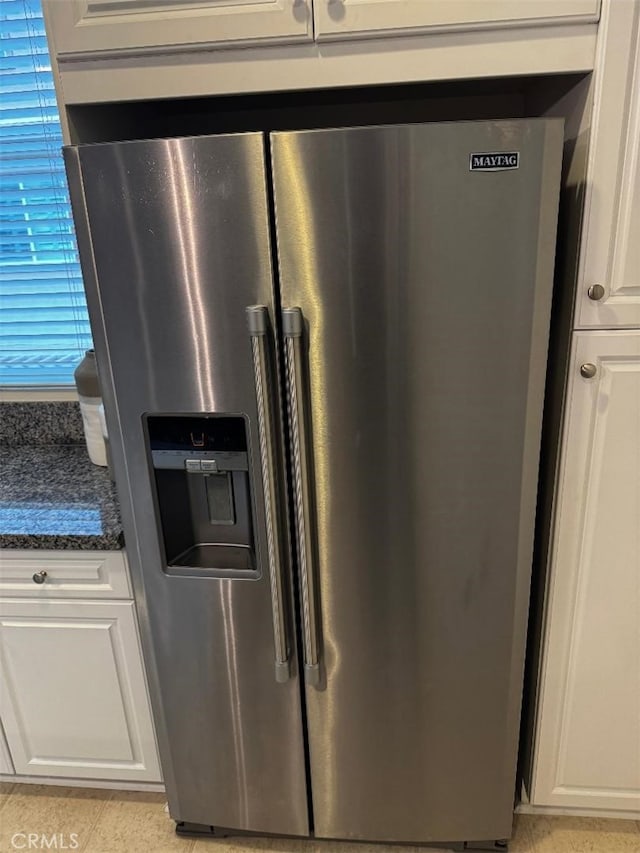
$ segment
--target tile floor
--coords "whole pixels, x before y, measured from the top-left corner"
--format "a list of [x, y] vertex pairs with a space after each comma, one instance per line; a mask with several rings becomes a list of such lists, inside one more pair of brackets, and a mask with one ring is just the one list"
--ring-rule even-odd
[[[76, 850], [91, 853], [250, 853], [257, 850], [273, 853], [415, 853], [416, 848], [278, 839], [243, 838], [218, 840], [198, 840], [178, 838], [174, 832], [174, 825], [164, 810], [164, 796], [160, 794], [0, 783], [0, 853], [12, 853], [19, 849], [37, 849]], [[640, 824], [633, 821], [519, 816], [516, 822], [515, 836], [510, 845], [511, 853], [640, 853]], [[20, 833], [44, 834], [50, 847], [29, 845], [28, 836]], [[423, 853], [429, 853], [430, 848], [422, 848]]]

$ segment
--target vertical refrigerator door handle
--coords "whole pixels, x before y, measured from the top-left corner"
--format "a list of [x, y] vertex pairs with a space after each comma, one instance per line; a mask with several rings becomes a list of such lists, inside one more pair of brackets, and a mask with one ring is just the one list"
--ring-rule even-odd
[[273, 432], [274, 428], [268, 352], [268, 329], [269, 323], [268, 310], [264, 305], [249, 306], [246, 311], [252, 350], [257, 407], [260, 456], [265, 508], [268, 558], [275, 651], [275, 680], [284, 684], [289, 678], [290, 672], [285, 605], [281, 531], [277, 510], [277, 498], [276, 457]]
[[308, 462], [308, 446], [304, 399], [304, 378], [302, 360], [302, 343], [303, 319], [301, 309], [296, 307], [282, 309], [282, 320], [285, 343], [285, 352], [289, 418], [293, 463], [297, 543], [300, 570], [304, 633], [303, 637], [305, 680], [309, 686], [319, 686], [320, 680], [319, 645], [317, 611], [317, 593], [315, 585], [314, 558], [311, 533], [310, 469]]

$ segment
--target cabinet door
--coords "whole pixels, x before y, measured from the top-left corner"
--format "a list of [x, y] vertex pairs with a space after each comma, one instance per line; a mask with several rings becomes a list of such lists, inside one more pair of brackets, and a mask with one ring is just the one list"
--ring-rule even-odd
[[315, 33], [318, 40], [327, 39], [382, 36], [433, 30], [482, 29], [528, 24], [583, 22], [598, 20], [600, 0], [499, 0], [314, 0]]
[[[575, 332], [558, 501], [547, 608], [545, 645], [539, 705], [532, 799], [534, 805], [627, 810], [640, 810], [640, 444], [640, 331], [599, 332]], [[581, 376], [581, 368], [588, 373], [596, 368], [592, 379]]]
[[640, 326], [640, 0], [605, 3], [598, 35], [593, 126], [588, 167], [584, 233], [576, 311], [576, 324], [579, 328]]
[[211, 46], [243, 44], [268, 40], [286, 42], [312, 39], [311, 0], [189, 0], [108, 0], [44, 0], [48, 34], [58, 58], [124, 53], [141, 53], [201, 50]]
[[17, 774], [138, 781], [160, 781], [160, 773], [132, 602], [103, 602], [31, 601], [23, 599], [0, 599], [0, 712]]
[[14, 774], [14, 770], [12, 760], [4, 734], [3, 727], [0, 720], [0, 774]]

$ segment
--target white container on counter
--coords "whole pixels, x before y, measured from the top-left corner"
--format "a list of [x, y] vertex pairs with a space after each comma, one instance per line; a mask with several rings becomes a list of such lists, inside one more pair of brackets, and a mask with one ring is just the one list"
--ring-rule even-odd
[[94, 350], [86, 350], [85, 356], [74, 372], [74, 377], [78, 392], [86, 444], [90, 459], [94, 464], [105, 467], [107, 466], [107, 457], [105, 437], [106, 429], [104, 422], [104, 414]]

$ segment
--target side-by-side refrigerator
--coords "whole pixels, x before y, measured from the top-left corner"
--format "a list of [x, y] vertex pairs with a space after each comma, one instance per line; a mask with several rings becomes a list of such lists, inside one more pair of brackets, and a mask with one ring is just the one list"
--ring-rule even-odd
[[563, 131], [561, 120], [534, 119], [429, 124], [173, 138], [67, 147], [66, 160], [159, 745], [171, 816], [183, 831], [239, 831], [389, 842], [492, 842], [511, 833]]

